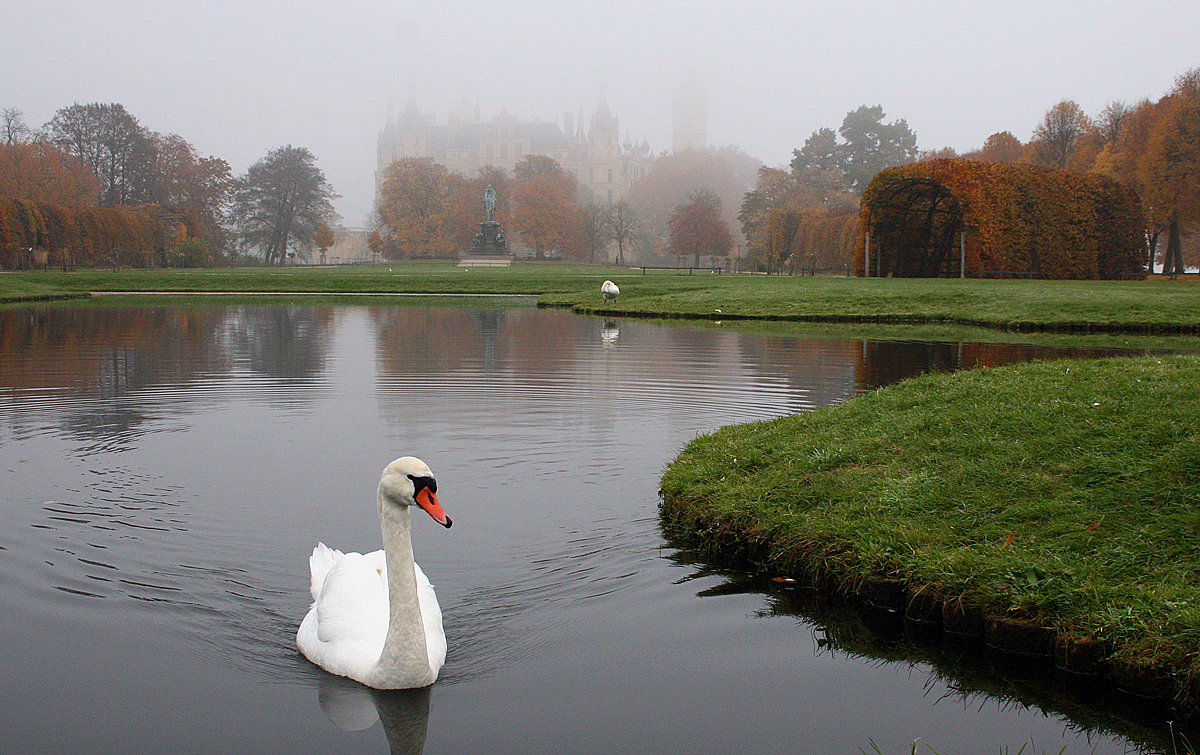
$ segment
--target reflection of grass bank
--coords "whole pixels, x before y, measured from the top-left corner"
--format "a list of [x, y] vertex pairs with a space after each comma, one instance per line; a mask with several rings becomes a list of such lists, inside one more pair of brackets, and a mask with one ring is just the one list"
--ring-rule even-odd
[[[1192, 335], [1156, 335], [1121, 333], [1076, 334], [1060, 332], [1018, 332], [999, 329], [933, 323], [906, 325], [863, 323], [841, 323], [764, 320], [717, 321], [676, 319], [669, 321], [670, 326], [715, 330], [731, 330], [758, 335], [808, 339], [967, 343], [1022, 344], [1047, 347], [1127, 350], [1138, 352], [1167, 351], [1200, 351], [1200, 339]], [[610, 318], [617, 323], [622, 318]]]
[[[1130, 740], [1133, 747], [1153, 752], [1177, 752], [1170, 747], [1173, 732], [1177, 742], [1182, 734], [1194, 739], [1194, 731], [1164, 722], [1154, 707], [1130, 706], [1128, 698], [1098, 688], [1086, 682], [1054, 684], [1036, 673], [1014, 673], [1003, 658], [988, 652], [981, 642], [965, 638], [946, 643], [901, 617], [873, 611], [856, 602], [798, 585], [765, 580], [725, 567], [713, 566], [710, 559], [690, 551], [668, 535], [668, 539], [677, 550], [667, 556], [672, 560], [696, 568], [689, 580], [718, 576], [728, 580], [697, 594], [707, 596], [755, 592], [764, 594], [766, 605], [758, 613], [763, 616], [793, 616], [813, 626], [817, 653], [907, 665], [916, 678], [926, 677], [927, 691], [939, 680], [947, 689], [941, 694], [968, 709], [989, 705], [1008, 710], [1034, 708], [1052, 716], [1061, 715], [1070, 720], [1066, 728], [1090, 734], [1113, 735]], [[939, 752], [961, 753], [948, 732], [930, 731], [928, 736]], [[1012, 738], [1019, 739], [1020, 731], [1013, 731]], [[1036, 668], [1021, 668], [1028, 672], [1037, 672]], [[935, 752], [928, 747], [917, 752]], [[1047, 752], [1059, 753], [1057, 746]]]
[[766, 571], [816, 580], [854, 594], [881, 577], [989, 615], [1053, 630], [1064, 647], [1105, 647], [1110, 666], [1149, 674], [1170, 673], [1177, 702], [1191, 711], [1200, 708], [1200, 359], [1193, 357], [1145, 357], [1091, 362], [1058, 361], [926, 376], [862, 396], [836, 408], [725, 429], [691, 442], [662, 477], [664, 522], [710, 550], [742, 546], [756, 552]]

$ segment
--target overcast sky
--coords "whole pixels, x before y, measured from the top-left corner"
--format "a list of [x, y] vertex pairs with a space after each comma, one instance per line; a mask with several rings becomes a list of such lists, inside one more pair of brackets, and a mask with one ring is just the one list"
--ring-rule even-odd
[[1124, 2], [852, 1], [842, 3], [746, 0], [717, 2], [408, 2], [371, 0], [237, 0], [46, 0], [42, 3], [4, 0], [5, 39], [0, 48], [0, 108], [17, 108], [34, 128], [71, 103], [120, 102], [149, 130], [180, 134], [203, 154], [225, 158], [238, 175], [272, 148], [288, 144], [310, 148], [341, 199], [335, 203], [347, 226], [362, 225], [373, 201], [376, 139], [391, 104], [402, 110], [412, 85], [421, 110], [442, 120], [465, 99], [488, 119], [504, 108], [518, 118], [559, 121], [566, 111], [590, 115], [604, 89], [625, 134], [660, 151], [671, 148], [671, 92], [692, 66], [709, 94], [709, 144], [738, 146], [769, 165], [783, 165], [818, 127], [838, 128], [845, 113], [863, 104], [883, 106], [888, 121], [906, 118], [924, 151], [949, 146], [961, 152], [978, 147], [993, 132], [1008, 130], [1024, 142], [1047, 110], [1061, 99], [1073, 99], [1094, 117], [1111, 101], [1159, 98], [1182, 72], [1200, 65], [1200, 4], [1197, 0]]

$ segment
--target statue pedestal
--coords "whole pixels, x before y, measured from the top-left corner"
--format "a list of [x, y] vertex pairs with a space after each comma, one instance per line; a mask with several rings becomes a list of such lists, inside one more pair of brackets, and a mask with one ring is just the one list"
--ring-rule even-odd
[[480, 222], [480, 229], [475, 236], [470, 249], [460, 255], [460, 266], [481, 265], [506, 266], [513, 260], [514, 256], [509, 249], [507, 242], [498, 222], [490, 220]]

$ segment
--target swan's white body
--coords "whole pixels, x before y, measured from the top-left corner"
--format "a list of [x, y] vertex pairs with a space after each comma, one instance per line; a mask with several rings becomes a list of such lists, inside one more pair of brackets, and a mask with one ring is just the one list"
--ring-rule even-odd
[[447, 528], [452, 523], [438, 504], [432, 474], [424, 463], [410, 456], [390, 463], [381, 476], [377, 501], [385, 549], [366, 554], [339, 552], [319, 543], [310, 558], [311, 590], [314, 602], [297, 631], [297, 646], [308, 659], [329, 672], [350, 678], [377, 689], [415, 688], [433, 684], [444, 662], [447, 648], [439, 607], [432, 585], [414, 561], [410, 537], [410, 506], [417, 504]]
[[610, 280], [605, 280], [600, 288], [605, 301], [616, 299], [620, 292], [619, 287]]

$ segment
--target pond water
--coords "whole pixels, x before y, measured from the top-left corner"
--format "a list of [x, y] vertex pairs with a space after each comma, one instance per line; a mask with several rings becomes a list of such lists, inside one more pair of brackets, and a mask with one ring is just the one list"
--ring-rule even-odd
[[[1033, 346], [897, 343], [807, 339], [595, 319], [527, 307], [213, 305], [45, 306], [0, 310], [0, 680], [0, 751], [18, 752], [662, 753], [799, 752], [905, 752], [917, 736], [944, 752], [992, 752], [1034, 740], [1039, 751], [1116, 753], [1138, 748], [1138, 729], [1029, 702], [1018, 678], [973, 685], [935, 660], [845, 639], [860, 632], [796, 598], [705, 565], [663, 539], [657, 516], [659, 475], [685, 442], [719, 426], [819, 408], [916, 372], [1064, 355]], [[433, 467], [453, 530], [414, 518], [414, 550], [439, 592], [450, 649], [441, 679], [426, 692], [376, 694], [315, 669], [294, 648], [294, 632], [308, 605], [307, 558], [315, 542], [362, 552], [380, 547], [373, 492], [382, 466], [401, 454], [419, 455]]]

